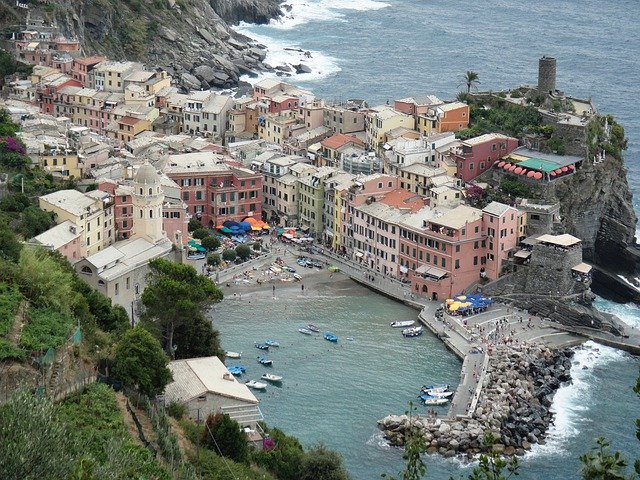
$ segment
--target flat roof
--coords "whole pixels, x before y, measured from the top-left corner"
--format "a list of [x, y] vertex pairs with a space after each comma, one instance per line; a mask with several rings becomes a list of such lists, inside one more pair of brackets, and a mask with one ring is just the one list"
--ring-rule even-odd
[[461, 229], [468, 223], [474, 222], [482, 217], [482, 211], [476, 208], [465, 205], [460, 205], [442, 214], [434, 216], [430, 221], [432, 223], [457, 230]]
[[514, 137], [509, 137], [505, 135], [497, 133], [488, 133], [482, 135], [465, 140], [461, 143], [471, 146], [495, 140], [505, 140], [509, 138], [513, 138]]
[[493, 201], [487, 205], [482, 211], [492, 215], [499, 216], [503, 214], [510, 209], [509, 205], [494, 201]]
[[446, 276], [448, 272], [439, 268], [428, 266], [430, 265], [422, 265], [416, 269], [416, 273], [421, 275], [425, 275], [433, 277], [437, 279], [440, 279]]
[[72, 221], [67, 220], [34, 237], [34, 240], [43, 245], [57, 250], [59, 248], [82, 235], [83, 230], [75, 225]]
[[587, 274], [592, 270], [592, 266], [584, 262], [581, 262], [581, 263], [573, 267], [572, 270], [577, 272], [580, 273]]
[[208, 151], [203, 152], [198, 152], [174, 155], [170, 155], [163, 170], [168, 175], [174, 174], [189, 173], [224, 172], [229, 171], [230, 167], [223, 161], [223, 157], [215, 153]]
[[171, 370], [174, 380], [165, 387], [165, 396], [170, 400], [185, 402], [198, 397], [207, 393], [211, 393], [233, 399], [239, 400], [245, 403], [258, 404], [259, 402], [246, 385], [238, 382], [216, 356], [171, 361], [167, 366]]
[[538, 237], [538, 242], [551, 244], [566, 247], [572, 246], [580, 243], [582, 240], [569, 234], [553, 235], [546, 234]]
[[531, 256], [531, 252], [527, 250], [518, 250], [514, 255], [514, 257], [519, 258], [525, 259], [530, 257]]
[[86, 214], [91, 207], [96, 203], [95, 199], [88, 196], [83, 193], [72, 189], [67, 190], [60, 190], [40, 197], [41, 200], [49, 204], [60, 208], [74, 215], [79, 216]]

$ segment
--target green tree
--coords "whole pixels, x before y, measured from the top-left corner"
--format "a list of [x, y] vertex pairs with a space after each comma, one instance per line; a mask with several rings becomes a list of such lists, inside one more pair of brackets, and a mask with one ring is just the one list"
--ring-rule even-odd
[[216, 266], [220, 264], [222, 260], [220, 254], [216, 253], [211, 253], [207, 255], [207, 264], [212, 266]]
[[22, 213], [20, 222], [18, 228], [19, 233], [21, 233], [25, 239], [30, 239], [49, 229], [54, 224], [53, 219], [53, 215], [49, 212], [44, 211], [36, 206], [28, 206]]
[[241, 430], [240, 425], [227, 414], [217, 413], [208, 416], [206, 422], [206, 428], [203, 435], [202, 444], [221, 455], [232, 459], [237, 462], [246, 463], [249, 457], [249, 447], [245, 433]]
[[253, 242], [252, 248], [254, 251], [259, 252], [262, 250], [262, 246], [260, 242], [255, 242], [254, 244]]
[[265, 468], [276, 476], [279, 480], [298, 480], [300, 477], [300, 471], [302, 459], [304, 455], [304, 450], [297, 438], [285, 434], [280, 430], [276, 428], [266, 429], [272, 442], [273, 448], [256, 452], [253, 456], [255, 463]]
[[191, 232], [195, 231], [195, 230], [203, 228], [203, 227], [200, 221], [194, 218], [195, 219], [191, 219], [188, 224], [188, 231]]
[[73, 448], [73, 439], [71, 433], [56, 418], [57, 408], [47, 398], [35, 396], [27, 392], [21, 392], [0, 408], [0, 436], [3, 446], [0, 450], [0, 470], [2, 478], [32, 480], [40, 479], [65, 480], [69, 478], [74, 464], [74, 459], [70, 453]]
[[28, 207], [31, 205], [31, 201], [28, 196], [20, 192], [17, 192], [6, 195], [0, 201], [0, 211], [15, 213], [19, 213], [24, 211]]
[[242, 260], [246, 260], [250, 258], [251, 256], [251, 248], [247, 245], [241, 244], [243, 245], [239, 245], [236, 249], [236, 253], [238, 257]]
[[211, 235], [201, 239], [201, 243], [203, 247], [207, 249], [209, 251], [214, 251], [218, 249], [221, 245], [221, 244], [220, 240], [216, 237]]
[[126, 385], [135, 387], [142, 393], [151, 397], [162, 392], [167, 383], [171, 380], [171, 371], [167, 368], [168, 358], [164, 353], [160, 344], [148, 331], [141, 327], [136, 327], [126, 332], [116, 346], [112, 370], [112, 374]]
[[[422, 455], [426, 450], [426, 446], [425, 441], [419, 430], [412, 421], [412, 414], [415, 409], [412, 402], [409, 402], [409, 409], [405, 414], [409, 415], [409, 423], [410, 427], [405, 437], [405, 449], [403, 457], [406, 463], [405, 470], [400, 473], [399, 480], [421, 480], [426, 473], [427, 469], [426, 465], [422, 459]], [[390, 477], [390, 480], [397, 480], [393, 477]], [[387, 474], [383, 474], [382, 477], [385, 478]]]
[[[19, 125], [13, 121], [10, 113], [7, 109], [3, 108], [0, 111], [0, 137], [13, 137], [19, 129]], [[0, 73], [0, 77], [4, 78], [5, 74]], [[0, 65], [0, 70], [2, 67]]]
[[480, 84], [479, 77], [478, 73], [471, 71], [467, 71], [463, 77], [463, 81], [460, 85], [466, 85], [466, 93], [469, 94], [472, 89], [477, 89], [477, 85]]
[[206, 237], [210, 236], [210, 232], [208, 229], [204, 228], [201, 227], [192, 232], [192, 234], [193, 238], [198, 239], [202, 239]]
[[0, 227], [0, 258], [3, 258], [12, 262], [17, 262], [19, 259], [22, 246], [13, 232], [8, 228]]
[[174, 352], [174, 359], [201, 357], [217, 356], [224, 361], [224, 352], [220, 345], [219, 335], [218, 331], [213, 328], [211, 321], [204, 317], [201, 313], [198, 313], [185, 319], [181, 328], [176, 329], [174, 336], [174, 345], [176, 348]]
[[164, 345], [165, 350], [169, 356], [173, 356], [174, 336], [176, 331], [185, 329], [189, 319], [201, 316], [204, 309], [217, 302], [221, 301], [223, 297], [222, 293], [214, 283], [206, 277], [201, 275], [190, 265], [177, 264], [164, 259], [156, 259], [149, 263], [150, 270], [149, 283], [142, 295], [142, 302], [145, 308], [143, 315], [143, 320], [158, 337]]
[[327, 449], [323, 446], [319, 445], [306, 452], [302, 460], [301, 465], [300, 480], [347, 480], [350, 478], [347, 472], [342, 465], [342, 459], [338, 453]]
[[580, 456], [580, 460], [583, 465], [581, 469], [581, 475], [584, 480], [631, 480], [636, 477], [632, 475], [627, 476], [626, 471], [628, 463], [619, 451], [613, 452], [610, 451], [610, 445], [602, 436], [596, 440], [597, 446], [584, 455]]
[[227, 249], [223, 251], [222, 256], [223, 259], [228, 262], [232, 262], [235, 261], [237, 254], [235, 250], [233, 249]]

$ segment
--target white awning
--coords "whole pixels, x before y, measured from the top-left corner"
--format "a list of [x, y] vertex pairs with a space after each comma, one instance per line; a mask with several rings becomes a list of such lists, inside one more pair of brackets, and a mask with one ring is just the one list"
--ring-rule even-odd
[[400, 272], [403, 273], [407, 273], [408, 271], [408, 267], [401, 265], [399, 268]]
[[514, 255], [514, 257], [519, 258], [526, 259], [530, 257], [531, 256], [531, 252], [527, 250], [518, 250]]
[[429, 276], [438, 279], [445, 277], [449, 273], [446, 271], [435, 267], [431, 267], [427, 265], [423, 265], [416, 270], [416, 274], [424, 276]]
[[334, 236], [334, 234], [332, 230], [326, 229], [324, 231], [325, 235], [330, 236]]
[[364, 256], [364, 253], [360, 252], [356, 252], [355, 255], [355, 256], [359, 258]]
[[586, 263], [583, 262], [573, 267], [572, 270], [573, 271], [580, 273], [587, 274], [591, 272], [592, 268], [592, 266]]

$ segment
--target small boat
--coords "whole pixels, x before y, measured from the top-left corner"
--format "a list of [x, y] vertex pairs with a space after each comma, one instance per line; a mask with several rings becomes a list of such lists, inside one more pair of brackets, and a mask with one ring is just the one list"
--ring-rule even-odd
[[237, 359], [241, 358], [241, 352], [237, 352], [227, 351], [226, 353], [225, 351], [225, 356], [229, 358]]
[[328, 331], [324, 333], [324, 339], [334, 343], [337, 343], [338, 339], [338, 337], [331, 332]]
[[267, 358], [268, 357], [257, 357], [260, 364], [267, 366], [271, 366], [273, 363], [273, 361], [272, 360]]
[[276, 383], [281, 382], [283, 377], [281, 376], [269, 373], [266, 373], [261, 376], [262, 381], [263, 379], [267, 381]]
[[312, 331], [317, 333], [321, 331], [320, 330], [316, 325], [312, 324], [308, 324], [306, 328]]
[[346, 340], [349, 341], [354, 341], [354, 338], [352, 337], [346, 337]]
[[454, 393], [455, 392], [447, 391], [428, 390], [424, 391], [423, 391], [426, 395], [438, 398], [446, 398], [451, 397]]
[[307, 328], [299, 328], [298, 331], [303, 334], [308, 335], [312, 335], [313, 333], [312, 331]]
[[280, 346], [279, 342], [276, 341], [271, 339], [266, 339], [264, 343], [270, 347], [278, 347]]
[[293, 274], [294, 279], [298, 280], [298, 281], [302, 280], [302, 276], [296, 273]]
[[262, 350], [267, 350], [269, 349], [269, 345], [263, 342], [255, 342], [255, 347]]
[[422, 395], [418, 398], [421, 398], [423, 400], [425, 405], [436, 406], [447, 404], [449, 400], [445, 398], [440, 398], [434, 397], [427, 395]]
[[424, 385], [422, 388], [422, 392], [432, 391], [435, 392], [444, 392], [448, 390], [450, 385], [446, 384], [435, 384], [433, 385]]
[[232, 365], [227, 367], [227, 369], [232, 375], [237, 376], [238, 376], [246, 372], [246, 368], [240, 365]]
[[413, 320], [408, 320], [406, 321], [395, 321], [390, 323], [391, 328], [404, 328], [413, 326], [416, 322]]
[[267, 384], [253, 380], [250, 380], [244, 383], [250, 388], [258, 390], [265, 390], [267, 386]]
[[422, 326], [419, 326], [415, 327], [409, 328], [402, 330], [402, 335], [406, 337], [415, 337], [419, 336], [423, 334], [423, 328]]

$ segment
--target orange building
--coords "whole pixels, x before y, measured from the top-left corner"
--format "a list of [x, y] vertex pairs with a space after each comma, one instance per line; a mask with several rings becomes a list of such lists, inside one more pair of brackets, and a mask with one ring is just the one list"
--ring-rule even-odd
[[436, 106], [432, 108], [425, 114], [419, 115], [417, 119], [417, 127], [421, 134], [427, 136], [439, 133], [460, 131], [469, 127], [470, 108], [467, 104], [460, 102], [453, 102]]

